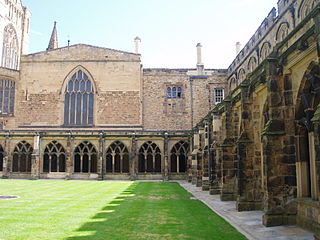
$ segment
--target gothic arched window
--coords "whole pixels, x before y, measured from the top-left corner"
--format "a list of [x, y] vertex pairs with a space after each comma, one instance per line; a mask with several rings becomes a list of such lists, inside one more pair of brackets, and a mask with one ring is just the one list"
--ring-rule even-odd
[[260, 63], [265, 59], [267, 58], [270, 53], [271, 49], [271, 46], [269, 42], [265, 42], [262, 46], [261, 48], [260, 55]]
[[278, 42], [282, 42], [287, 36], [289, 32], [289, 24], [286, 22], [282, 22], [284, 23], [281, 23], [277, 31], [276, 36], [276, 41]]
[[84, 141], [78, 145], [74, 151], [74, 172], [85, 173], [97, 173], [97, 152], [94, 146], [94, 145], [87, 141]]
[[44, 151], [43, 162], [43, 172], [65, 172], [66, 159], [65, 150], [61, 144], [55, 141], [53, 141], [47, 145]]
[[7, 68], [14, 69], [18, 69], [18, 59], [19, 55], [17, 34], [12, 24], [9, 24], [4, 28], [3, 43], [2, 57], [1, 66]]
[[182, 172], [186, 172], [187, 168], [187, 159], [188, 155], [189, 144], [183, 141], [180, 141], [174, 145], [171, 151], [170, 164], [170, 168], [171, 172], [181, 173]]
[[145, 172], [143, 173], [150, 172], [161, 172], [161, 153], [160, 149], [156, 144], [151, 141], [149, 141], [144, 143], [141, 147], [139, 151], [139, 159], [138, 168], [139, 172]]
[[252, 72], [256, 69], [257, 65], [257, 61], [255, 57], [251, 57], [248, 64], [248, 71], [251, 72]]
[[14, 112], [14, 106], [15, 88], [15, 82], [8, 80], [6, 80], [0, 79], [0, 115], [12, 115]]
[[305, 0], [303, 2], [302, 0], [301, 6], [300, 4], [298, 15], [299, 13], [300, 20], [303, 20], [312, 10], [316, 5], [318, 0]]
[[238, 82], [240, 83], [245, 80], [246, 77], [246, 73], [244, 69], [242, 68], [241, 68], [238, 73]]
[[2, 147], [0, 144], [0, 171], [3, 171], [3, 164], [4, 152]]
[[117, 173], [128, 173], [129, 171], [129, 154], [128, 150], [125, 145], [121, 142], [119, 141], [115, 141], [117, 142], [112, 143], [108, 149], [107, 148], [106, 157], [106, 172]]
[[13, 156], [13, 160], [12, 171], [15, 172], [31, 172], [31, 157], [33, 150], [32, 146], [28, 143], [24, 141], [22, 141], [18, 143], [14, 149]]
[[69, 80], [65, 90], [64, 109], [64, 125], [73, 125], [80, 126], [93, 125], [93, 120], [94, 98], [94, 89], [92, 83], [88, 77], [87, 74], [80, 70], [76, 71]]

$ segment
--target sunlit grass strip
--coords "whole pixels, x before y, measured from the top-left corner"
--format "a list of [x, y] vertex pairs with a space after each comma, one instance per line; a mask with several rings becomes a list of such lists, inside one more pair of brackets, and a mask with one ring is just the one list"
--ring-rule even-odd
[[118, 182], [80, 181], [41, 181], [19, 180], [0, 180], [0, 195], [17, 195], [22, 198], [8, 201], [0, 201], [0, 239], [25, 239], [29, 240], [64, 239], [74, 240], [101, 239], [204, 239], [235, 239], [240, 240], [245, 238], [221, 218], [214, 213], [206, 206], [199, 201], [190, 199], [191, 195], [175, 183]]

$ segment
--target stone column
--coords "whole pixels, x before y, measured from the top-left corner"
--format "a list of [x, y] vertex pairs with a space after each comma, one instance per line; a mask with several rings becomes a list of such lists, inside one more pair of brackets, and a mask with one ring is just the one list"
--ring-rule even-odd
[[237, 159], [235, 141], [235, 129], [237, 129], [238, 119], [237, 113], [233, 112], [231, 101], [229, 100], [225, 100], [225, 107], [226, 109], [224, 126], [225, 130], [225, 138], [222, 142], [221, 146], [222, 150], [222, 184], [221, 195], [220, 197], [222, 201], [232, 201], [236, 200], [237, 190], [237, 164], [238, 166]]
[[104, 180], [105, 170], [105, 147], [104, 140], [105, 142], [105, 137], [103, 132], [100, 132], [99, 137], [99, 150], [97, 166], [98, 178], [100, 180]]
[[192, 181], [191, 179], [192, 184], [196, 184], [197, 183], [197, 179], [198, 163], [198, 159], [199, 143], [199, 136], [198, 129], [196, 129], [194, 130], [193, 139], [193, 150], [191, 154], [192, 162], [191, 169], [192, 167]]
[[209, 181], [209, 150], [210, 146], [209, 141], [210, 136], [209, 135], [210, 133], [208, 119], [205, 123], [204, 136], [204, 147], [202, 161], [203, 165], [202, 172], [202, 190], [204, 191], [208, 191], [210, 182]]
[[129, 164], [130, 168], [130, 180], [135, 180], [137, 179], [137, 175], [138, 169], [137, 170], [138, 163], [137, 165], [138, 160], [137, 147], [137, 139], [135, 133], [132, 136], [131, 141], [131, 145], [130, 160]]
[[70, 132], [67, 138], [66, 155], [66, 180], [72, 179], [71, 178], [74, 171], [73, 166], [73, 159], [74, 141], [74, 135], [73, 137], [71, 132]]
[[[288, 200], [296, 198], [296, 179], [295, 164], [285, 160], [296, 153], [294, 118], [293, 113], [291, 97], [286, 95], [285, 79], [278, 70], [282, 67], [278, 65], [277, 59], [272, 58], [268, 58], [266, 63], [267, 83], [268, 91], [267, 95], [268, 109], [266, 114], [268, 115], [262, 137], [263, 149], [264, 188], [265, 194], [263, 224], [266, 226], [274, 226], [286, 224], [291, 224], [295, 223], [297, 210], [293, 201]], [[283, 111], [283, 106], [285, 106], [286, 111]]]
[[33, 152], [31, 158], [31, 165], [32, 163], [31, 170], [31, 179], [35, 180], [40, 178], [40, 154], [41, 138], [39, 134], [37, 133], [34, 137]]
[[169, 179], [169, 151], [168, 147], [169, 141], [168, 134], [166, 131], [164, 138], [164, 147], [163, 151], [164, 155], [163, 154], [164, 158], [163, 175], [163, 179], [164, 181], [168, 181]]
[[12, 154], [10, 144], [11, 146], [11, 137], [8, 132], [5, 139], [5, 143], [4, 152], [5, 152], [3, 160], [3, 178], [5, 179], [10, 177], [10, 173], [12, 172]]
[[222, 177], [221, 170], [221, 155], [220, 140], [222, 139], [221, 122], [220, 116], [217, 112], [212, 114], [212, 124], [210, 133], [211, 137], [211, 141], [209, 154], [211, 155], [212, 170], [210, 182], [210, 190], [209, 190], [211, 195], [220, 194], [221, 194], [221, 180], [222, 182], [221, 175]]

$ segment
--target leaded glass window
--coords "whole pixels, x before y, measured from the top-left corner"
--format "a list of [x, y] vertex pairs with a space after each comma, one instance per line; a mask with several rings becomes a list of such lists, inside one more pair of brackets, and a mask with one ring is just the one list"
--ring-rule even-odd
[[14, 107], [15, 91], [15, 82], [8, 80], [6, 80], [0, 79], [0, 115], [13, 115], [14, 111]]
[[65, 90], [64, 115], [64, 125], [73, 125], [80, 126], [93, 125], [94, 96], [94, 89], [91, 82], [86, 73], [80, 70], [73, 74], [69, 80]]

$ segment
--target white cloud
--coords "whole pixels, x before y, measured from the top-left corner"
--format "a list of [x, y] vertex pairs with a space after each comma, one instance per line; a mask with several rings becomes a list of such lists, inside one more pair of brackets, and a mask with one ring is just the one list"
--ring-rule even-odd
[[44, 34], [40, 32], [32, 29], [30, 29], [30, 33], [34, 35], [42, 36]]

